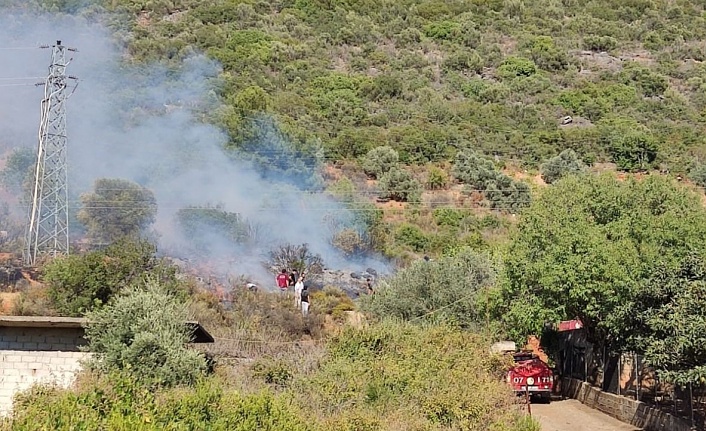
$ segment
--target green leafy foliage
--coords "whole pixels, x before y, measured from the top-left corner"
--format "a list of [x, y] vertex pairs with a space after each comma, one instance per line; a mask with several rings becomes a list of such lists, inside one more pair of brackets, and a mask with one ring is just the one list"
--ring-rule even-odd
[[706, 349], [703, 340], [706, 324], [696, 316], [701, 315], [706, 304], [706, 269], [702, 254], [694, 252], [673, 263], [662, 264], [653, 271], [651, 277], [622, 311], [621, 317], [631, 323], [625, 329], [630, 332], [628, 346], [644, 352], [646, 361], [659, 370], [662, 379], [684, 385], [702, 383], [706, 377]]
[[394, 200], [404, 202], [418, 202], [421, 198], [421, 185], [413, 176], [410, 172], [399, 168], [393, 168], [380, 177], [379, 185], [381, 192], [381, 196]]
[[637, 85], [637, 87], [641, 89], [644, 95], [648, 97], [662, 95], [668, 87], [668, 83], [666, 77], [634, 62], [626, 66], [621, 74], [625, 82], [631, 82]]
[[495, 168], [491, 161], [484, 158], [474, 151], [470, 150], [458, 152], [453, 169], [453, 173], [455, 177], [467, 185], [470, 191], [479, 191], [483, 193], [491, 208], [514, 212], [530, 204], [531, 196], [529, 186], [523, 182], [515, 181]]
[[181, 292], [179, 284], [176, 280], [174, 268], [169, 267], [155, 257], [156, 248], [150, 242], [125, 238], [102, 250], [59, 258], [52, 261], [43, 268], [42, 279], [49, 287], [49, 296], [56, 310], [62, 315], [81, 316], [86, 312], [105, 304], [124, 288], [147, 278], [157, 280], [169, 287], [173, 293]]
[[[701, 274], [698, 266], [694, 267], [694, 256], [703, 261], [706, 251], [702, 239], [706, 231], [706, 215], [697, 196], [682, 186], [666, 178], [653, 176], [643, 180], [620, 181], [610, 175], [564, 178], [542, 193], [523, 214], [517, 235], [510, 247], [506, 259], [506, 283], [503, 287], [498, 314], [518, 341], [529, 333], [540, 334], [544, 323], [575, 318], [582, 319], [592, 341], [618, 351], [646, 351], [653, 364], [684, 371], [688, 364], [678, 358], [690, 355], [682, 348], [667, 352], [694, 336], [690, 332], [666, 334], [668, 324], [691, 326], [686, 320], [665, 323], [660, 321], [668, 310], [676, 313], [675, 304], [685, 304], [698, 292]], [[685, 305], [683, 318], [698, 304]]]
[[487, 257], [469, 249], [464, 249], [452, 257], [446, 257], [429, 261], [422, 259], [414, 262], [407, 268], [401, 270], [392, 277], [379, 285], [374, 296], [365, 300], [363, 308], [379, 318], [392, 316], [407, 320], [415, 320], [424, 318], [449, 322], [468, 328], [477, 328], [482, 316], [482, 309], [479, 305], [479, 301], [485, 290], [491, 287], [495, 280], [495, 270]]
[[[488, 354], [488, 345], [482, 337], [446, 326], [420, 326], [387, 322], [383, 324], [357, 329], [349, 327], [327, 343], [324, 354], [306, 348], [298, 359], [262, 357], [242, 372], [268, 385], [236, 389], [232, 383], [213, 377], [200, 378], [193, 387], [147, 390], [138, 377], [131, 373], [115, 372], [108, 375], [83, 377], [76, 388], [67, 389], [36, 387], [18, 396], [12, 418], [2, 419], [0, 429], [21, 431], [45, 428], [59, 431], [81, 429], [126, 429], [155, 430], [174, 429], [254, 431], [289, 430], [293, 431], [378, 430], [397, 428], [442, 431], [450, 428], [516, 431], [536, 431], [539, 425], [517, 409], [516, 401], [501, 378], [507, 364], [503, 357]], [[310, 370], [297, 360], [316, 364]]]
[[[689, 60], [704, 61], [698, 42], [706, 38], [706, 22], [700, 3], [689, 0], [668, 7], [657, 1], [626, 5], [600, 0], [579, 7], [570, 0], [549, 5], [516, 1], [465, 4], [423, 0], [403, 4], [393, 1], [325, 4], [316, 0], [301, 0], [285, 5], [245, 2], [183, 0], [175, 3], [124, 0], [93, 2], [35, 0], [21, 3], [15, 0], [10, 3], [36, 9], [73, 12], [94, 18], [102, 12], [115, 13], [105, 21], [115, 22], [131, 60], [161, 60], [174, 63], [201, 50], [224, 65], [222, 79], [217, 88], [225, 106], [215, 115], [230, 135], [232, 147], [241, 148], [246, 141], [251, 152], [268, 142], [267, 136], [250, 119], [265, 112], [297, 149], [318, 143], [328, 159], [358, 158], [376, 146], [387, 145], [397, 150], [403, 163], [419, 164], [452, 160], [459, 143], [471, 142], [488, 155], [492, 151], [533, 166], [566, 148], [595, 147], [596, 140], [585, 135], [579, 145], [569, 145], [562, 139], [547, 144], [541, 137], [558, 131], [556, 101], [563, 92], [571, 96], [559, 104], [579, 107], [569, 115], [580, 115], [593, 123], [616, 112], [643, 124], [653, 132], [664, 163], [686, 169], [682, 159], [701, 144], [678, 136], [685, 127], [704, 132], [704, 97], [699, 85], [686, 84], [704, 78], [703, 68]], [[282, 166], [273, 157], [262, 150], [258, 159], [265, 166]], [[609, 161], [610, 153], [594, 152], [597, 162]], [[625, 90], [631, 90], [637, 97], [624, 104]], [[611, 53], [587, 54], [578, 48]]]
[[104, 178], [96, 180], [93, 192], [81, 196], [82, 207], [77, 214], [78, 219], [87, 229], [89, 237], [95, 242], [102, 244], [109, 244], [123, 237], [141, 235], [154, 222], [157, 209], [155, 196], [150, 190], [130, 181], [119, 179], [108, 179]]
[[139, 383], [148, 387], [156, 387], [194, 384], [204, 375], [206, 368], [206, 360], [202, 353], [186, 347], [192, 339], [191, 329], [185, 324], [189, 319], [188, 307], [153, 280], [149, 280], [142, 286], [134, 286], [124, 290], [109, 304], [96, 311], [88, 313], [88, 324], [86, 328], [87, 350], [93, 353], [86, 365], [105, 374], [113, 372], [127, 373], [135, 377]]
[[528, 77], [533, 75], [537, 72], [537, 68], [535, 64], [532, 60], [520, 57], [507, 57], [498, 68], [497, 72], [500, 77], [504, 79], [509, 79], [519, 77]]
[[399, 160], [398, 152], [388, 146], [380, 146], [369, 151], [364, 158], [362, 164], [363, 171], [373, 178], [379, 178], [385, 174], [393, 168], [397, 167]]
[[537, 65], [540, 68], [546, 70], [553, 71], [565, 69], [568, 65], [568, 57], [566, 53], [558, 47], [556, 45], [552, 37], [548, 36], [538, 36], [527, 42], [526, 45], [526, 49], [532, 59]]
[[706, 164], [698, 163], [689, 171], [689, 178], [696, 184], [701, 187], [706, 187]]
[[429, 168], [427, 174], [427, 178], [425, 183], [425, 187], [430, 190], [436, 190], [443, 189], [447, 187], [449, 183], [449, 177], [446, 171], [434, 166]]
[[266, 391], [249, 394], [242, 394], [226, 388], [225, 384], [210, 380], [201, 381], [191, 390], [174, 389], [155, 392], [146, 390], [138, 378], [131, 375], [112, 374], [109, 378], [99, 377], [75, 391], [38, 387], [19, 397], [11, 419], [2, 424], [2, 430], [22, 431], [43, 428], [62, 431], [81, 429], [136, 429], [151, 431], [180, 428], [221, 431], [277, 431], [282, 430], [303, 431], [312, 430], [300, 413], [287, 401], [285, 396]]
[[620, 170], [633, 172], [650, 169], [654, 166], [658, 156], [658, 145], [656, 140], [649, 130], [643, 126], [631, 120], [619, 117], [613, 117], [602, 120], [598, 123], [598, 130], [601, 135], [600, 141], [605, 146]]
[[455, 177], [462, 182], [477, 189], [484, 190], [489, 182], [493, 181], [497, 177], [498, 173], [491, 161], [481, 156], [476, 151], [462, 151], [457, 154], [454, 166], [452, 172]]
[[585, 49], [598, 52], [614, 50], [618, 45], [618, 41], [613, 37], [609, 36], [589, 35], [584, 38], [583, 42]]
[[398, 243], [409, 246], [413, 250], [417, 252], [421, 252], [426, 250], [430, 244], [429, 238], [425, 234], [419, 227], [411, 224], [403, 224], [396, 229], [395, 238]]
[[479, 336], [467, 331], [457, 331], [448, 326], [420, 326], [401, 323], [386, 322], [360, 329], [347, 328], [329, 344], [328, 353], [315, 373], [295, 382], [294, 387], [315, 411], [321, 412], [323, 429], [332, 430], [382, 430], [395, 428], [436, 430], [449, 429], [499, 429], [517, 431], [537, 430], [537, 425], [532, 421], [528, 421], [512, 407], [514, 402], [501, 381], [501, 376], [506, 365], [501, 357], [487, 354], [487, 344]]
[[541, 172], [542, 178], [548, 185], [567, 175], [583, 173], [586, 169], [586, 166], [576, 153], [571, 148], [563, 151], [557, 156], [550, 159], [544, 164], [542, 166]]

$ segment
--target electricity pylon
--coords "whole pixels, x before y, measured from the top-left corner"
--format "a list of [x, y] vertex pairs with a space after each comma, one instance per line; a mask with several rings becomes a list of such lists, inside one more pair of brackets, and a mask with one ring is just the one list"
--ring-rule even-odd
[[41, 105], [41, 110], [38, 146], [33, 191], [26, 237], [25, 258], [26, 265], [33, 266], [41, 255], [55, 256], [69, 253], [68, 208], [67, 154], [66, 118], [67, 80], [74, 77], [67, 77], [65, 73], [67, 65], [66, 51], [76, 51], [62, 45], [60, 40], [52, 48], [52, 55], [49, 73], [44, 84], [44, 95]]

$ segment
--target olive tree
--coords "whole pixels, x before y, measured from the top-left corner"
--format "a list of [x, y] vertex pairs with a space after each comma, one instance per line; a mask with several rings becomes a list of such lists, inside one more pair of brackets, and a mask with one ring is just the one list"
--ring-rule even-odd
[[81, 196], [82, 208], [78, 211], [77, 219], [86, 226], [89, 238], [101, 243], [111, 243], [122, 237], [142, 234], [154, 222], [157, 209], [156, 199], [152, 191], [128, 180], [103, 178], [96, 181], [94, 187], [94, 191]]
[[363, 171], [372, 178], [379, 178], [397, 165], [399, 160], [398, 152], [389, 146], [381, 146], [372, 149], [367, 153], [362, 162]]
[[578, 155], [571, 149], [566, 149], [556, 156], [550, 159], [541, 166], [541, 174], [542, 178], [547, 184], [551, 184], [566, 175], [575, 174], [583, 172], [586, 170], [586, 166]]
[[380, 187], [383, 197], [402, 202], [418, 202], [421, 198], [421, 192], [422, 188], [420, 183], [415, 179], [411, 173], [405, 170], [397, 168], [393, 168], [380, 178]]
[[135, 286], [127, 289], [110, 304], [103, 308], [88, 314], [88, 323], [86, 328], [87, 350], [93, 354], [86, 364], [91, 368], [105, 373], [116, 372], [124, 372], [134, 375], [139, 381], [148, 386], [171, 386], [195, 383], [206, 371], [207, 363], [203, 354], [186, 346], [191, 341], [192, 333], [186, 323], [189, 319], [187, 304], [179, 301], [160, 287], [158, 283], [150, 281], [143, 286]]

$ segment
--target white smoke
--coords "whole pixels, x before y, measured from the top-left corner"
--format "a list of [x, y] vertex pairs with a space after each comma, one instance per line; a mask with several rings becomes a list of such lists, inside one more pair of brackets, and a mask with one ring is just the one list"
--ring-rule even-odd
[[231, 275], [248, 274], [268, 283], [269, 277], [260, 265], [269, 248], [280, 243], [309, 244], [312, 251], [321, 255], [328, 266], [343, 269], [360, 269], [369, 265], [383, 272], [386, 266], [381, 260], [350, 263], [330, 244], [332, 225], [350, 224], [354, 215], [331, 198], [284, 183], [277, 184], [265, 178], [251, 163], [236, 159], [224, 151], [228, 138], [224, 132], [200, 119], [221, 109], [214, 87], [220, 72], [219, 64], [197, 54], [181, 64], [177, 70], [160, 65], [129, 65], [107, 29], [82, 17], [14, 14], [9, 12], [0, 17], [0, 39], [6, 49], [0, 48], [0, 148], [3, 152], [18, 146], [36, 146], [42, 88], [31, 86], [47, 73], [51, 50], [31, 47], [62, 41], [63, 45], [78, 48], [66, 73], [78, 77], [78, 86], [68, 101], [67, 120], [71, 211], [78, 211], [78, 195], [90, 191], [97, 178], [120, 178], [134, 181], [153, 190], [158, 202], [157, 230], [161, 250], [171, 254], [189, 248], [191, 238], [185, 238], [175, 221], [176, 211], [189, 206], [219, 205], [226, 211], [238, 213], [258, 226], [261, 241], [246, 248], [236, 247], [217, 234], [208, 236], [209, 254], [228, 262], [220, 271]]

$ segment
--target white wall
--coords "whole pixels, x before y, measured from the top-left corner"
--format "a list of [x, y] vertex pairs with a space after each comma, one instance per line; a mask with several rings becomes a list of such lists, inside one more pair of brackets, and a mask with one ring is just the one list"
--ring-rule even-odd
[[85, 343], [82, 329], [76, 328], [36, 328], [0, 327], [0, 414], [5, 415], [11, 411], [13, 397], [16, 392], [28, 389], [35, 383], [53, 383], [65, 387], [72, 384], [76, 374], [80, 368], [80, 360], [84, 359], [88, 353], [79, 352], [79, 346]]

